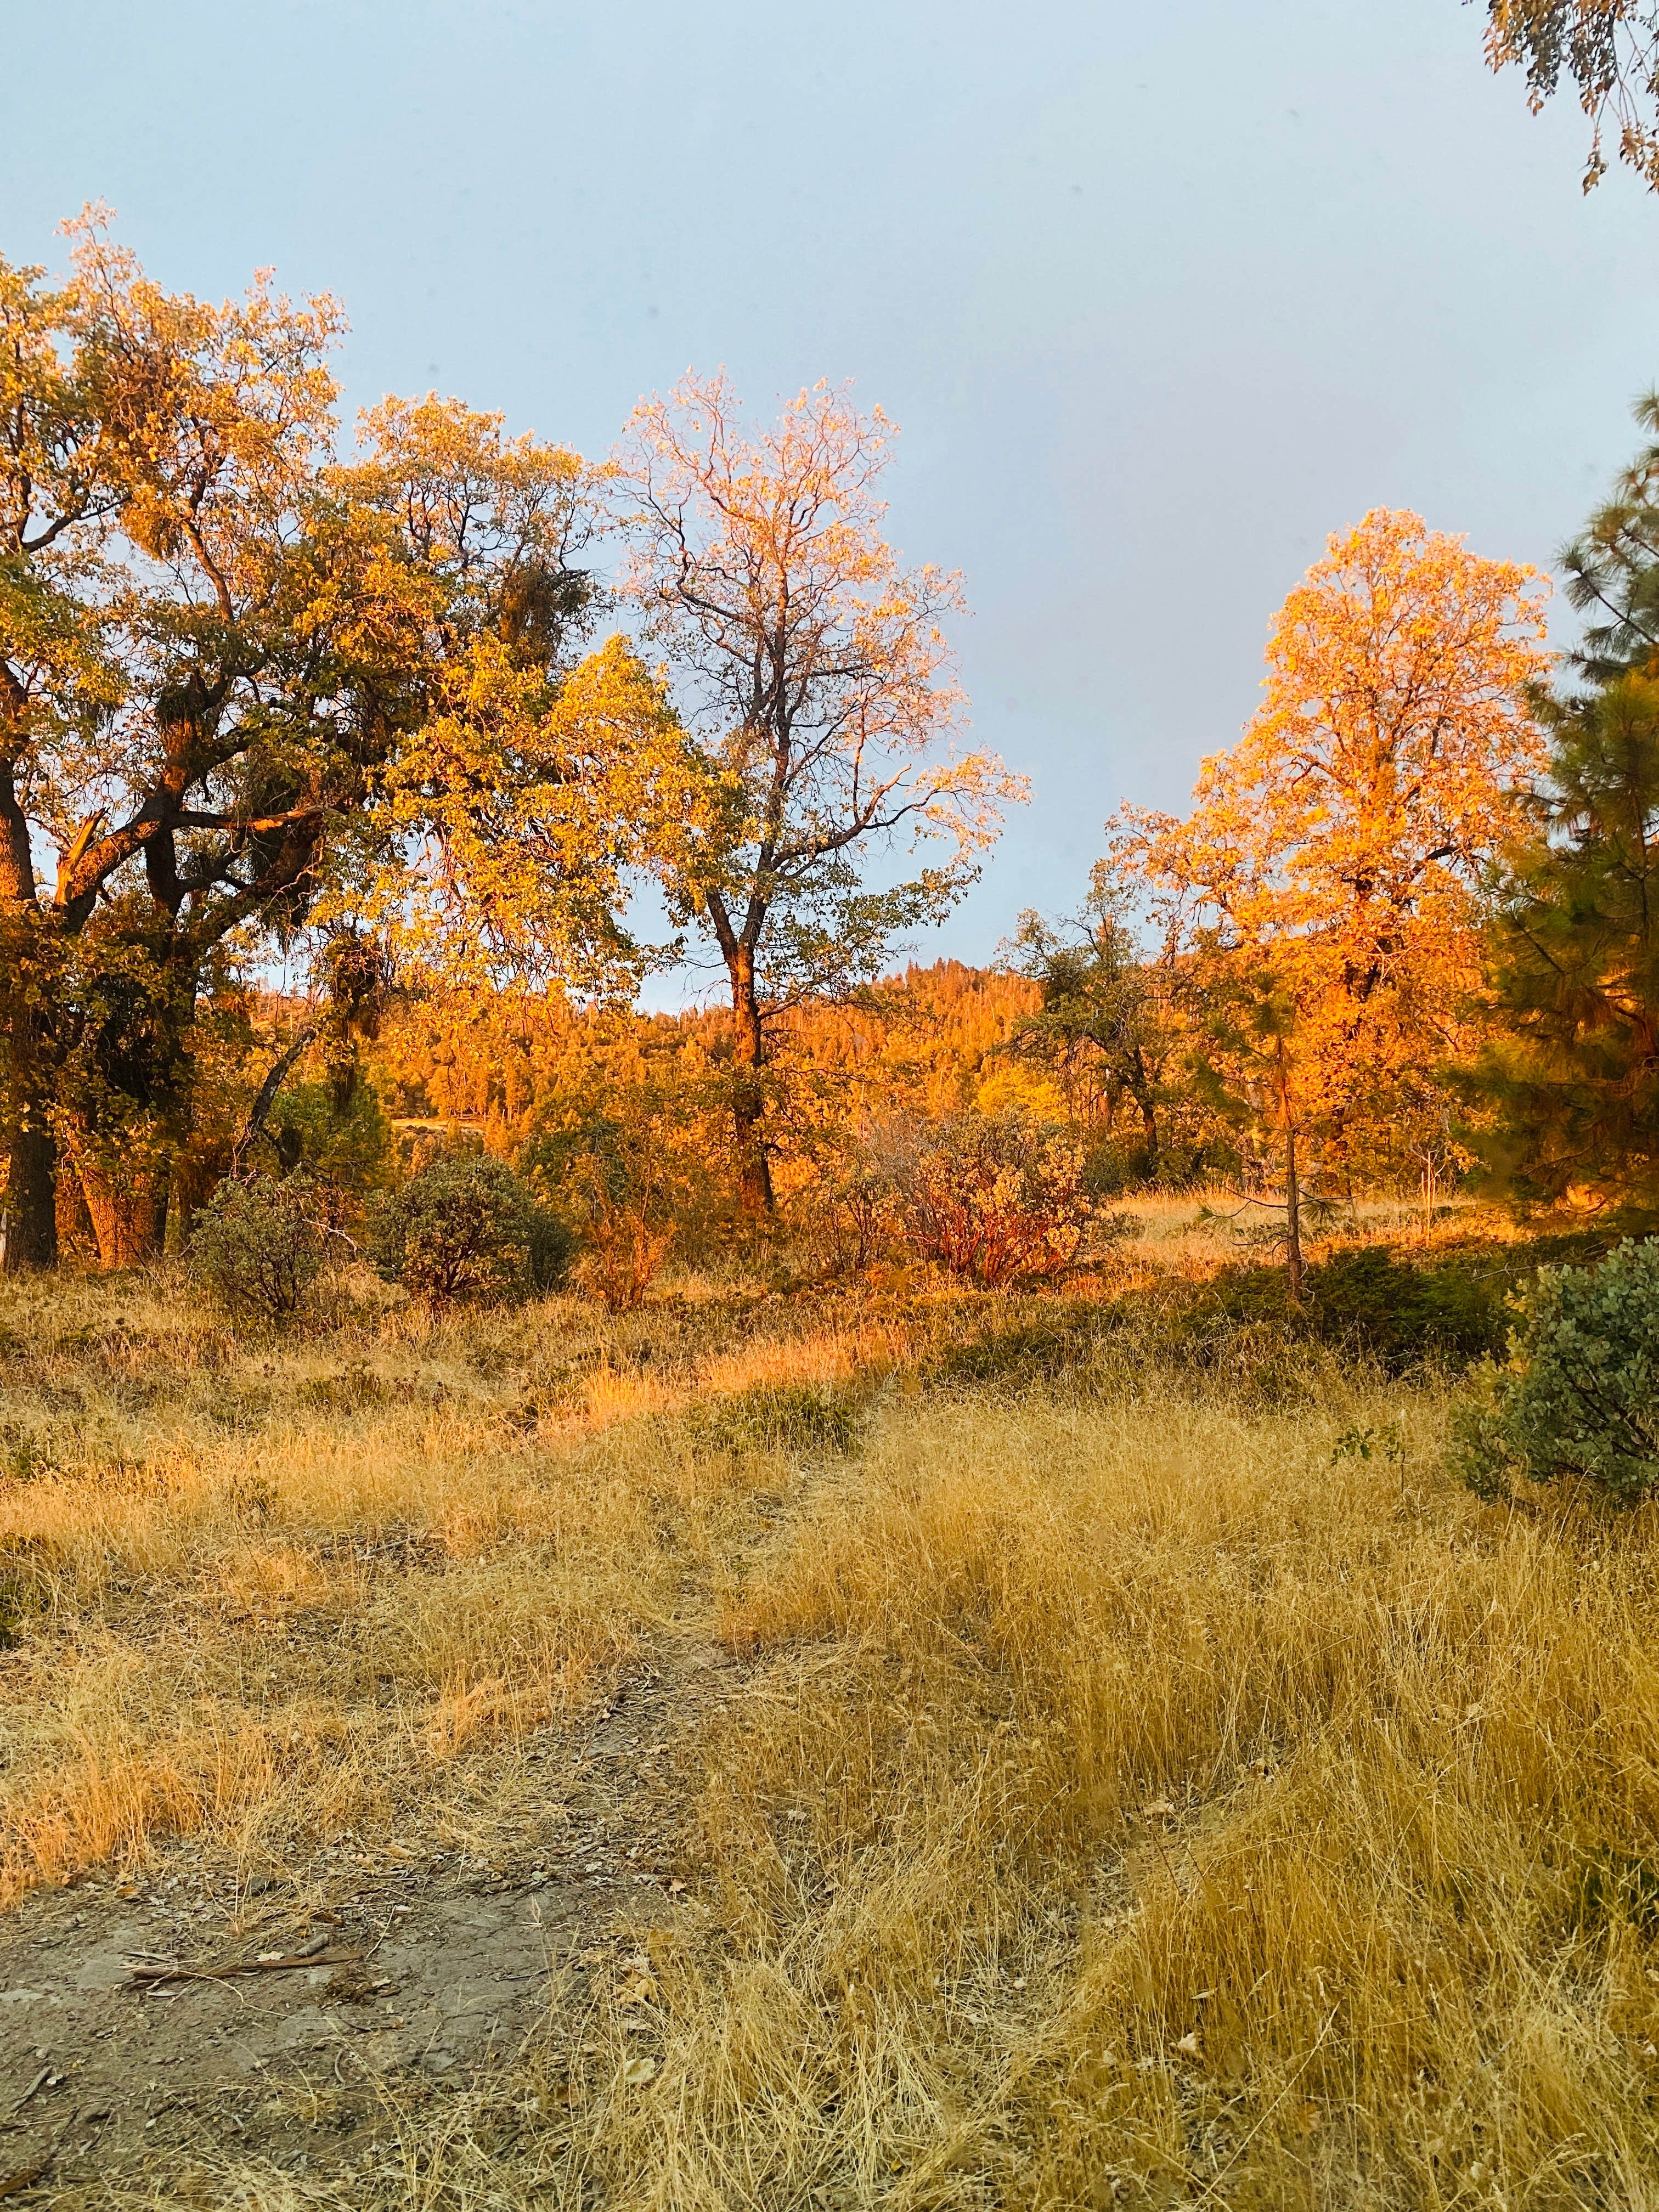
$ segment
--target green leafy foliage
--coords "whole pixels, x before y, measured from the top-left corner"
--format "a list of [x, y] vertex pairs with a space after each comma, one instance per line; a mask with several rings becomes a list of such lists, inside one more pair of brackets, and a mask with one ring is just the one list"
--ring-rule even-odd
[[526, 1187], [505, 1163], [474, 1152], [439, 1157], [398, 1190], [374, 1202], [368, 1218], [368, 1249], [386, 1279], [398, 1283], [422, 1304], [435, 1310], [462, 1302], [512, 1299], [556, 1288], [567, 1279], [574, 1255], [574, 1237], [556, 1214], [537, 1204]]
[[353, 1085], [343, 1102], [337, 1098], [330, 1085], [321, 1081], [304, 1081], [285, 1086], [270, 1118], [268, 1129], [279, 1157], [285, 1164], [300, 1164], [341, 1189], [362, 1192], [385, 1181], [392, 1152], [391, 1125], [373, 1085], [361, 1082]]
[[1381, 1246], [1337, 1250], [1307, 1271], [1307, 1289], [1313, 1333], [1336, 1349], [1350, 1346], [1370, 1356], [1394, 1374], [1431, 1364], [1465, 1364], [1499, 1348], [1504, 1330], [1498, 1289], [1451, 1262], [1425, 1269], [1399, 1260]]
[[552, 1200], [540, 1213], [548, 1224], [559, 1224], [570, 1248], [564, 1265], [582, 1287], [615, 1312], [635, 1309], [663, 1264], [689, 1210], [673, 1139], [678, 1133], [668, 1127], [662, 1100], [647, 1085], [611, 1097], [609, 1110], [588, 1114], [544, 1131], [525, 1149], [520, 1164], [533, 1187]]
[[309, 1300], [324, 1271], [331, 1220], [331, 1194], [307, 1174], [298, 1173], [281, 1180], [262, 1176], [223, 1182], [197, 1217], [188, 1254], [191, 1273], [230, 1314], [243, 1320], [276, 1324], [292, 1319]]
[[1516, 860], [1494, 930], [1492, 978], [1495, 1024], [1468, 1081], [1471, 1093], [1493, 1111], [1469, 1137], [1498, 1184], [1528, 1200], [1552, 1200], [1574, 1187], [1637, 1204], [1659, 1199], [1659, 679], [1632, 672], [1567, 703], [1540, 702], [1552, 728], [1551, 782], [1534, 845]]
[[1269, 1406], [1296, 1402], [1313, 1382], [1319, 1357], [1369, 1364], [1397, 1376], [1465, 1365], [1502, 1346], [1504, 1320], [1502, 1281], [1484, 1279], [1460, 1261], [1420, 1267], [1379, 1247], [1339, 1250], [1306, 1269], [1303, 1304], [1292, 1303], [1284, 1273], [1275, 1267], [1224, 1267], [1208, 1281], [1176, 1297], [1125, 1302], [1146, 1304], [1152, 1349], [1208, 1384], [1232, 1389], [1250, 1403]]
[[1455, 1428], [1453, 1464], [1478, 1495], [1497, 1498], [1508, 1494], [1514, 1478], [1545, 1484], [1564, 1477], [1580, 1477], [1617, 1504], [1636, 1503], [1659, 1486], [1659, 1242], [1626, 1242], [1596, 1267], [1540, 1268], [1531, 1287], [1513, 1302], [1519, 1319], [1510, 1337], [1510, 1364], [1485, 1377], [1485, 1387], [1461, 1407]]
[[1162, 1115], [1171, 1103], [1166, 1074], [1176, 1056], [1178, 1032], [1171, 1008], [1172, 969], [1142, 959], [1132, 934], [1106, 896], [1104, 868], [1097, 871], [1097, 895], [1087, 915], [1068, 933], [1051, 928], [1035, 911], [1022, 915], [1016, 939], [1019, 969], [1037, 985], [1039, 1006], [1021, 1024], [1012, 1042], [1015, 1050], [1054, 1067], [1067, 1083], [1089, 1082], [1099, 1087], [1111, 1126], [1121, 1107], [1127, 1106], [1138, 1124], [1133, 1136], [1118, 1134], [1109, 1148], [1099, 1147], [1090, 1164], [1109, 1193], [1152, 1182], [1164, 1174]]
[[[1206, 1389], [1221, 1388], [1259, 1406], [1290, 1403], [1306, 1393], [1321, 1358], [1360, 1359], [1401, 1376], [1435, 1366], [1460, 1365], [1501, 1346], [1505, 1320], [1502, 1279], [1485, 1280], [1460, 1261], [1420, 1268], [1379, 1247], [1337, 1253], [1308, 1270], [1308, 1293], [1300, 1309], [1291, 1304], [1281, 1269], [1237, 1266], [1177, 1291], [1133, 1291], [1111, 1300], [1032, 1298], [1006, 1315], [988, 1311], [971, 1332], [943, 1344], [921, 1364], [925, 1378], [941, 1386], [993, 1389], [1121, 1388], [1148, 1360], [1167, 1363]], [[1373, 1436], [1351, 1446], [1361, 1457], [1384, 1448]]]

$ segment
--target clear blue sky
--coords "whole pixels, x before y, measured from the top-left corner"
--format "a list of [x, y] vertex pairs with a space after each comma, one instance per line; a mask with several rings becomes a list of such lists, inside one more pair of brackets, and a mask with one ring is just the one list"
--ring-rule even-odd
[[1073, 906], [1119, 798], [1178, 805], [1201, 754], [1231, 743], [1253, 707], [1267, 617], [1330, 532], [1376, 504], [1413, 507], [1488, 554], [1547, 562], [1632, 446], [1628, 401], [1659, 375], [1659, 203], [1621, 174], [1580, 198], [1586, 125], [1570, 102], [1534, 120], [1519, 79], [1484, 70], [1481, 8], [1450, 0], [846, 0], [831, 10], [717, 0], [506, 6], [487, 0], [21, 0], [6, 11], [0, 246], [13, 259], [58, 261], [55, 224], [89, 198], [115, 204], [121, 234], [162, 282], [217, 297], [270, 263], [289, 289], [336, 291], [354, 323], [341, 366], [349, 404], [434, 385], [594, 454], [606, 450], [638, 395], [720, 362], [760, 405], [817, 377], [849, 378], [902, 425], [890, 521], [904, 553], [963, 568], [974, 614], [958, 633], [976, 735], [1031, 775], [1036, 796], [939, 948], [983, 957], [1023, 905]]

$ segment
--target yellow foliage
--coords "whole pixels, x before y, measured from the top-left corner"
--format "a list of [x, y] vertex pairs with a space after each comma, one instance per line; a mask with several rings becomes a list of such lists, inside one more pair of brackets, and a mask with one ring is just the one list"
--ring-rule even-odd
[[981, 1113], [991, 1115], [1017, 1114], [1034, 1121], [1061, 1125], [1069, 1120], [1071, 1109], [1063, 1091], [1053, 1078], [1023, 1062], [1005, 1060], [978, 1083], [974, 1094], [975, 1105]]
[[1545, 672], [1543, 579], [1525, 566], [1482, 559], [1410, 514], [1378, 510], [1340, 538], [1287, 599], [1271, 626], [1263, 702], [1237, 747], [1205, 761], [1187, 820], [1126, 807], [1112, 823], [1117, 862], [1153, 887], [1168, 925], [1226, 968], [1268, 971], [1290, 1008], [1286, 1035], [1297, 1119], [1322, 1125], [1336, 1158], [1398, 1140], [1403, 1124], [1440, 1120], [1434, 1073], [1464, 1042], [1463, 997], [1478, 980], [1482, 873], [1513, 824], [1516, 795], [1543, 765], [1543, 750], [1523, 694]]

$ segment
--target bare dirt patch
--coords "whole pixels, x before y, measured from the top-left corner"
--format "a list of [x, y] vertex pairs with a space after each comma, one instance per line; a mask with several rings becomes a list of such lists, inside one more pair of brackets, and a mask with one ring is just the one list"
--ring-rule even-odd
[[609, 1984], [650, 1926], [690, 1929], [701, 1917], [681, 1834], [676, 1770], [686, 1738], [738, 1670], [696, 1631], [675, 1634], [623, 1680], [608, 1710], [580, 1736], [550, 1729], [516, 1748], [536, 1784], [514, 1792], [518, 1820], [496, 1848], [481, 1852], [346, 1837], [292, 1867], [243, 1877], [194, 1846], [155, 1854], [140, 1882], [100, 1872], [27, 1898], [0, 1929], [0, 2189], [18, 2203], [97, 2204], [107, 2192], [229, 2160], [343, 2184], [356, 2168], [374, 2167], [429, 2106], [493, 2080], [533, 2049], [556, 2070], [560, 2048], [579, 2046], [597, 1990]]

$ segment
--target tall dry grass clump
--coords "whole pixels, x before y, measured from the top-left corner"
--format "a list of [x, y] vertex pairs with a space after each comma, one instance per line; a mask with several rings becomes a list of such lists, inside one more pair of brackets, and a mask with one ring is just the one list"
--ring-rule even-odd
[[724, 1633], [759, 1662], [749, 1697], [710, 1747], [700, 1826], [726, 1948], [717, 1960], [661, 1947], [661, 2073], [647, 2092], [596, 2091], [570, 2146], [628, 2206], [1200, 2204], [1646, 2205], [1659, 2159], [1659, 1674], [1653, 1522], [1545, 1523], [1485, 1510], [1439, 1477], [1440, 1399], [1331, 1382], [1315, 1407], [1261, 1419], [1157, 1389], [1106, 1406], [914, 1404], [887, 1421], [866, 1462], [823, 1486], [778, 1545], [728, 1591]]
[[674, 1419], [705, 1376], [726, 1390], [784, 1375], [842, 1374], [858, 1351], [836, 1334], [738, 1342], [720, 1316], [611, 1317], [568, 1298], [438, 1322], [394, 1310], [331, 1328], [234, 1336], [176, 1282], [88, 1283], [68, 1279], [9, 1291], [0, 1315], [0, 1902], [112, 1857], [136, 1863], [156, 1839], [204, 1832], [245, 1860], [289, 1859], [344, 1831], [441, 1822], [455, 1762], [577, 1719], [604, 1700], [643, 1638], [663, 1624], [684, 1576], [728, 1543], [760, 1468], [693, 1449]]

